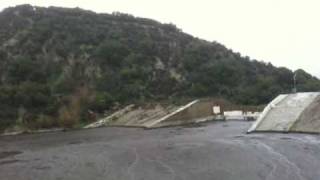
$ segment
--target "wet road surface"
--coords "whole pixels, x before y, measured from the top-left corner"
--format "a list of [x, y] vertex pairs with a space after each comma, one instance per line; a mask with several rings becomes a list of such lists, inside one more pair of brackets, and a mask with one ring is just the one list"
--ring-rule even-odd
[[316, 135], [259, 133], [260, 134], [244, 134], [252, 122], [231, 121], [210, 123], [199, 127], [177, 127], [147, 130], [132, 128], [103, 128], [74, 131], [4, 137], [0, 137], [0, 180], [138, 180], [193, 180], [197, 179], [208, 180], [320, 180], [320, 136]]

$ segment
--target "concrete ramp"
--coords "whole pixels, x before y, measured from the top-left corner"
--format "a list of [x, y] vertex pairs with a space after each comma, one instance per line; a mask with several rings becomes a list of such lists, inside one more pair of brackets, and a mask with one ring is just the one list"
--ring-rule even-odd
[[149, 124], [154, 122], [171, 113], [176, 111], [180, 107], [176, 106], [163, 106], [158, 104], [158, 105], [147, 106], [143, 107], [134, 105], [129, 105], [122, 109], [118, 111], [114, 112], [114, 113], [91, 124], [86, 126], [85, 128], [92, 128], [104, 126], [117, 126], [138, 127], [146, 127], [146, 124]]
[[175, 111], [157, 120], [148, 122], [144, 125], [148, 128], [151, 128], [169, 126], [183, 124], [194, 123], [208, 120], [213, 119], [212, 108], [213, 106], [211, 102], [210, 102], [195, 100], [181, 107]]
[[124, 126], [154, 128], [169, 126], [187, 124], [201, 122], [215, 119], [214, 118], [213, 106], [216, 104], [212, 101], [204, 101], [196, 100], [182, 106], [167, 105], [163, 105], [157, 104], [158, 105], [140, 106], [130, 105], [120, 110], [85, 127], [86, 128], [91, 128], [103, 126]]
[[298, 131], [305, 132], [320, 132], [320, 128], [309, 127], [307, 122], [311, 121], [315, 124], [320, 126], [320, 108], [319, 104], [315, 103], [320, 97], [320, 93], [298, 93], [292, 94], [280, 95], [267, 106], [259, 118], [252, 126], [247, 132], [260, 131], [267, 131], [290, 132]]

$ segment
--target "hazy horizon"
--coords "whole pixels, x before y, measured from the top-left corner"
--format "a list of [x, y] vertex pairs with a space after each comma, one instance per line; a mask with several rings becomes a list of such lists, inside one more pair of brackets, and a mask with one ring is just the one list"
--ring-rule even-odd
[[316, 61], [320, 58], [318, 42], [320, 42], [320, 25], [316, 23], [320, 14], [320, 3], [315, 0], [301, 1], [303, 0], [284, 0], [280, 1], [272, 0], [237, 0], [227, 0], [223, 1], [213, 0], [205, 0], [191, 1], [182, 3], [165, 0], [158, 2], [153, 2], [146, 0], [138, 0], [133, 2], [128, 0], [119, 0], [115, 1], [107, 0], [102, 1], [96, 0], [87, 1], [81, 0], [71, 0], [67, 1], [57, 0], [40, 1], [40, 0], [6, 0], [0, 4], [0, 10], [12, 6], [23, 4], [29, 4], [37, 6], [43, 6], [76, 7], [101, 13], [111, 13], [117, 11], [131, 14], [135, 16], [153, 19], [165, 23], [172, 23], [185, 32], [199, 38], [211, 41], [216, 41], [235, 51], [240, 53], [244, 56], [248, 56], [252, 59], [269, 62], [276, 66], [282, 66], [293, 70], [302, 69], [320, 78], [320, 64]]

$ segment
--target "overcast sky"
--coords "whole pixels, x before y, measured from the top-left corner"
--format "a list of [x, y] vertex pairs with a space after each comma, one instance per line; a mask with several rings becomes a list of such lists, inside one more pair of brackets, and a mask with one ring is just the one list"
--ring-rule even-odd
[[150, 0], [1, 0], [0, 9], [19, 4], [29, 4], [41, 6], [49, 6], [78, 7], [99, 12], [103, 12], [110, 13], [114, 11], [118, 11], [131, 14], [135, 16], [150, 18], [166, 23], [174, 23], [185, 32], [210, 41], [217, 41], [238, 52], [243, 55], [247, 55], [254, 59], [266, 61], [278, 66], [284, 66], [293, 70], [301, 68], [319, 77], [320, 77], [320, 0], [174, 0], [160, 0], [156, 1]]

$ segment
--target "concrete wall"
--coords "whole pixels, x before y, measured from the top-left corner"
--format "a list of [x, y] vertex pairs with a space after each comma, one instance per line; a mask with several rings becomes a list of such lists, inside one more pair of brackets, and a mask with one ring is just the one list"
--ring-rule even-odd
[[157, 127], [171, 125], [175, 125], [189, 123], [208, 120], [213, 119], [214, 114], [213, 113], [213, 106], [218, 105], [211, 101], [196, 101], [190, 105], [185, 106], [185, 108], [178, 110], [179, 111], [173, 113], [156, 124], [153, 125], [153, 127]]
[[[174, 125], [178, 125], [192, 123], [201, 122], [218, 119], [223, 119], [223, 116], [226, 108], [227, 109], [237, 110], [238, 116], [225, 116], [230, 118], [231, 119], [241, 119], [245, 120], [247, 115], [246, 114], [248, 109], [247, 108], [241, 109], [244, 107], [240, 106], [232, 105], [228, 105], [223, 102], [207, 99], [205, 100], [197, 100], [190, 103], [182, 107], [175, 112], [172, 113], [158, 120], [153, 122], [152, 124], [148, 124], [147, 127], [153, 128]], [[220, 107], [220, 114], [214, 114], [213, 109], [216, 105]], [[222, 115], [218, 117], [217, 115]], [[241, 112], [241, 115], [238, 113]], [[256, 116], [253, 117], [256, 118]], [[236, 111], [231, 111], [234, 112]]]
[[[230, 109], [241, 110], [241, 112], [246, 112], [241, 109], [241, 106], [229, 105], [222, 101], [209, 99], [201, 100], [196, 100], [189, 103], [183, 106], [166, 106], [168, 107], [157, 106], [149, 108], [143, 107], [136, 107], [133, 105], [131, 105], [114, 113], [113, 114], [85, 127], [87, 128], [96, 127], [108, 125], [111, 126], [137, 126], [149, 128], [161, 127], [165, 126], [186, 124], [191, 123], [200, 122], [217, 119], [223, 119], [224, 109]], [[230, 119], [245, 119], [242, 117], [229, 115]], [[221, 113], [215, 114], [214, 113], [213, 107], [218, 107], [214, 110]], [[222, 116], [215, 116], [220, 115]]]

